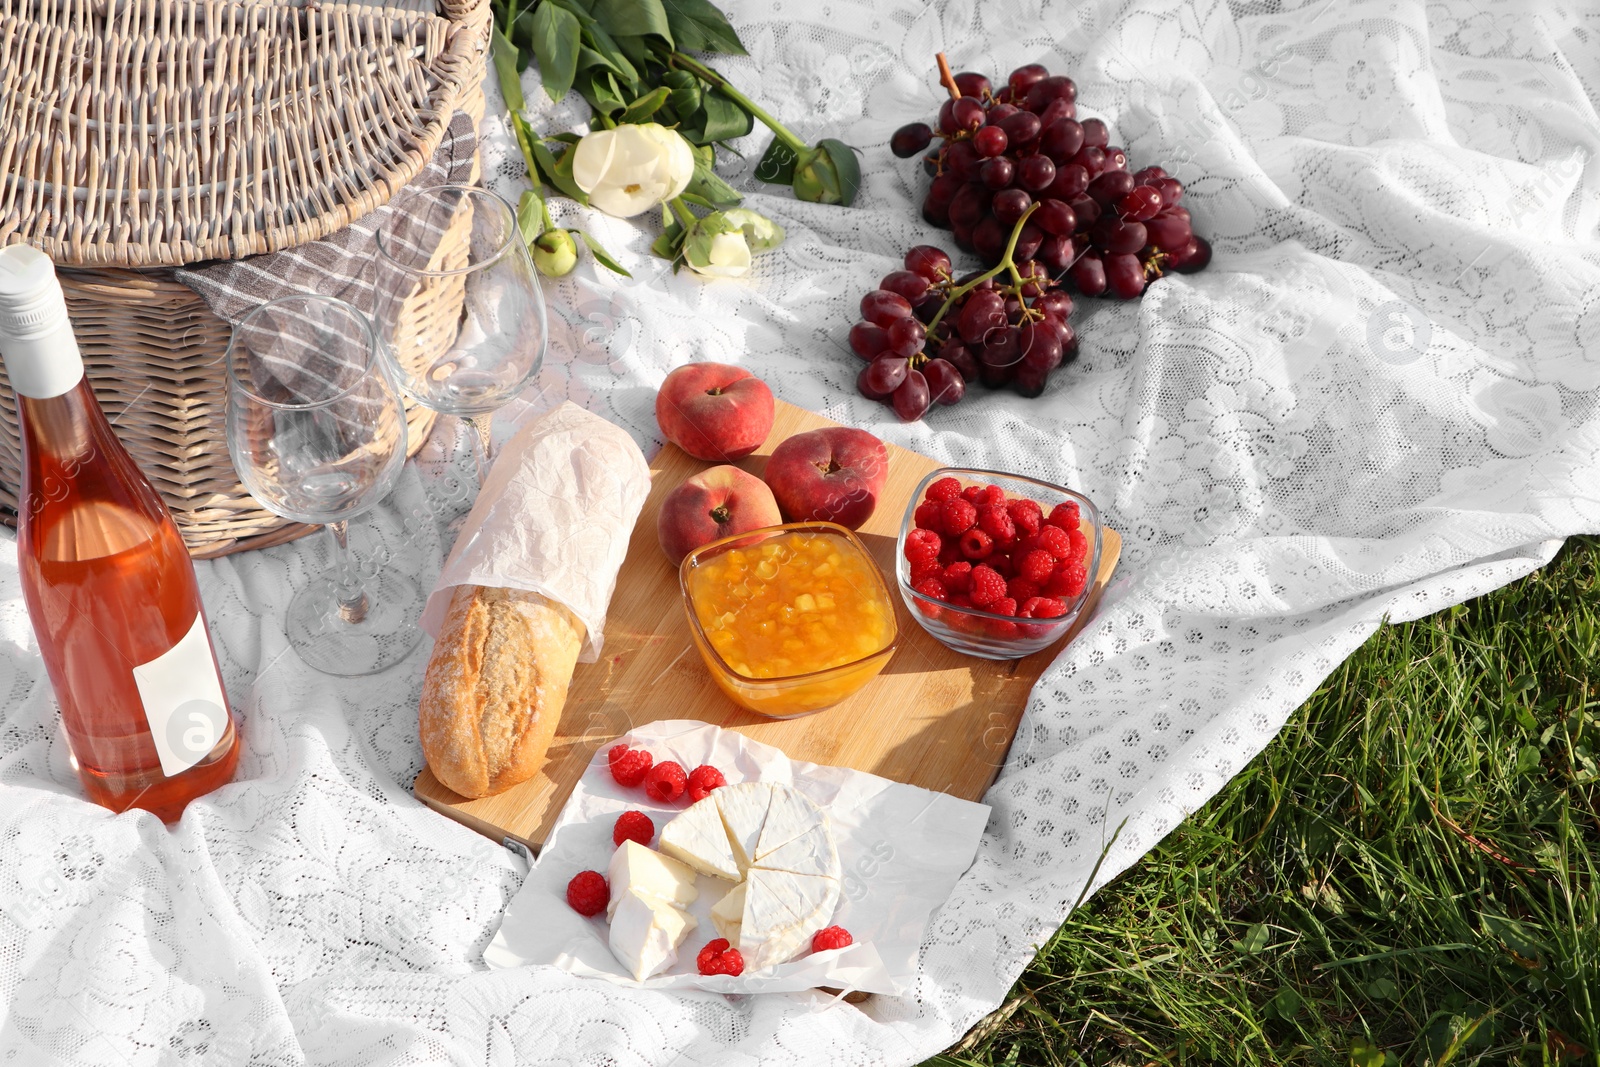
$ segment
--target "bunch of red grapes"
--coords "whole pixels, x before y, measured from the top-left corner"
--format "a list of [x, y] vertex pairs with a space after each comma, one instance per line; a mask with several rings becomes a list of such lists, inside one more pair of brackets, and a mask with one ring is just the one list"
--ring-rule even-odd
[[1044, 265], [1035, 260], [1016, 261], [1014, 278], [1008, 269], [985, 279], [981, 274], [955, 279], [949, 254], [933, 245], [914, 246], [905, 257], [905, 269], [892, 272], [860, 300], [861, 320], [849, 330], [850, 347], [867, 365], [858, 373], [857, 387], [864, 396], [890, 405], [903, 421], [919, 420], [933, 403], [952, 405], [964, 398], [967, 384], [978, 379], [991, 388], [1010, 385], [1023, 397], [1042, 394], [1051, 371], [1076, 357], [1079, 343], [1068, 319], [1074, 306], [1071, 296], [1052, 281]]
[[892, 152], [904, 159], [925, 151], [937, 136], [943, 143], [923, 161], [933, 179], [921, 210], [930, 224], [953, 231], [957, 245], [991, 265], [999, 261], [1013, 226], [1035, 202], [1039, 207], [1021, 231], [1014, 258], [1038, 260], [1055, 276], [1067, 275], [1079, 293], [1134, 299], [1166, 271], [1194, 272], [1206, 267], [1211, 257], [1210, 244], [1192, 232], [1189, 212], [1180, 205], [1184, 186], [1158, 166], [1130, 172], [1126, 152], [1109, 144], [1110, 130], [1100, 119], [1076, 120], [1076, 86], [1068, 76], [1052, 76], [1043, 65], [1031, 64], [1015, 69], [997, 93], [986, 76], [971, 71], [953, 75], [955, 94], [940, 107], [937, 133], [925, 123], [906, 124], [890, 139]]

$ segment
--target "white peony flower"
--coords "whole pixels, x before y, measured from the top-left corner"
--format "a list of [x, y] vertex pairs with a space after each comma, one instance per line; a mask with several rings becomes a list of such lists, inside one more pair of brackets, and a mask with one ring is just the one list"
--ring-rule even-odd
[[678, 133], [651, 122], [647, 124], [624, 124], [613, 130], [599, 130], [585, 135], [574, 148], [573, 180], [589, 197], [592, 206], [615, 217], [632, 217], [683, 193], [694, 173], [694, 158], [688, 142]]
[[685, 260], [690, 268], [701, 274], [716, 277], [740, 277], [749, 270], [752, 260], [752, 253], [742, 230], [734, 230], [713, 235], [705, 243], [693, 243], [685, 249]]

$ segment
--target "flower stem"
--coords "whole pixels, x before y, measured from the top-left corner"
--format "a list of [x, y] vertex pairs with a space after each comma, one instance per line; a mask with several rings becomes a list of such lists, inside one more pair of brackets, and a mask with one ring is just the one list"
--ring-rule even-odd
[[698, 221], [680, 196], [667, 201], [686, 231], [692, 228]]
[[985, 281], [991, 279], [1004, 270], [1010, 270], [1016, 285], [1021, 286], [1020, 276], [1016, 270], [1013, 258], [1016, 245], [1020, 236], [1020, 232], [1027, 220], [1039, 207], [1039, 203], [1033, 203], [1023, 214], [1015, 224], [1000, 262], [994, 267], [963, 285], [952, 289], [937, 313], [927, 326], [926, 332], [930, 336], [954, 302]]
[[684, 70], [706, 81], [771, 129], [777, 139], [797, 154], [807, 150], [808, 146], [786, 128], [776, 119], [734, 87], [724, 78], [706, 66], [680, 52], [672, 52], [668, 60], [670, 66]]

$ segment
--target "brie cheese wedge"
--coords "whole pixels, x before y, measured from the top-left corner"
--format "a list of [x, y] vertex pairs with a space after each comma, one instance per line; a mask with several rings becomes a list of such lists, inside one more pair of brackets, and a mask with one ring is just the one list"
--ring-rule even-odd
[[826, 819], [817, 805], [793, 788], [781, 785], [772, 785], [770, 801], [757, 846], [751, 854], [752, 864], [760, 864], [763, 856], [789, 843]]
[[742, 868], [734, 854], [724, 822], [714, 795], [729, 787], [723, 787], [670, 820], [659, 833], [659, 844], [662, 851], [703, 874], [735, 882], [742, 878]]
[[757, 861], [757, 868], [823, 877], [838, 880], [841, 876], [841, 868], [834, 839], [825, 816], [803, 833], [783, 845], [760, 856]]
[[745, 959], [746, 971], [754, 972], [787, 961], [796, 955], [816, 931], [825, 927], [839, 900], [840, 882], [833, 878], [754, 868], [749, 871], [743, 912], [739, 934], [739, 948]]
[[677, 961], [677, 950], [688, 934], [697, 924], [695, 919], [682, 909], [666, 901], [635, 889], [630, 889], [621, 896], [611, 917], [609, 941], [613, 953], [637, 980], [641, 981], [672, 966]]
[[748, 782], [719, 788], [706, 799], [715, 799], [740, 870], [748, 867], [753, 859], [766, 821], [768, 808], [773, 794], [773, 786], [766, 783]]
[[637, 891], [681, 907], [692, 903], [698, 896], [695, 873], [687, 865], [631, 840], [626, 840], [614, 851], [606, 876], [611, 891], [607, 911], [608, 920], [613, 915], [622, 897], [629, 891]]
[[741, 882], [730, 890], [723, 897], [711, 910], [712, 921], [719, 934], [735, 946], [739, 945], [741, 928], [748, 883]]

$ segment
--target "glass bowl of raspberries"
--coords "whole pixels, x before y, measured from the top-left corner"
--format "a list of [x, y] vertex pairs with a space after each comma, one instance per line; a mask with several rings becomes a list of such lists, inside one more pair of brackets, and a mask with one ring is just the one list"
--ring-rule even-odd
[[1087, 497], [1064, 487], [1018, 475], [978, 469], [943, 468], [926, 475], [913, 495], [902, 522], [897, 548], [897, 584], [910, 613], [926, 631], [954, 651], [991, 659], [1017, 659], [1048, 647], [1067, 633], [1086, 604], [1101, 559], [1102, 535], [1098, 511]]

